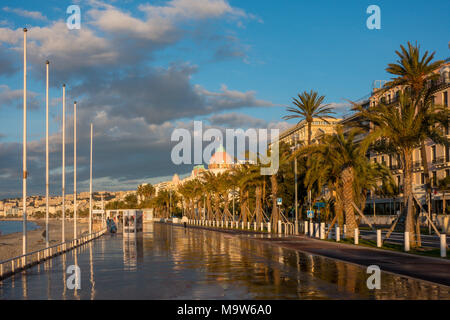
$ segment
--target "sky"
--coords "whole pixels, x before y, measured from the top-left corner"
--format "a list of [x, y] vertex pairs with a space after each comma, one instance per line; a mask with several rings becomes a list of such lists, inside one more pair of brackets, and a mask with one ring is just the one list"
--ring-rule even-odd
[[[416, 1], [367, 1], [359, 0], [337, 1], [328, 0], [306, 1], [222, 0], [116, 1], [80, 0], [18, 1], [2, 0], [0, 10], [0, 199], [21, 196], [22, 185], [23, 57], [23, 28], [27, 26], [28, 138], [28, 194], [43, 194], [45, 190], [45, 61], [50, 60], [50, 194], [59, 195], [61, 186], [61, 162], [62, 84], [66, 84], [66, 191], [71, 193], [73, 174], [73, 102], [77, 100], [77, 190], [88, 191], [89, 173], [89, 124], [94, 124], [94, 190], [129, 190], [144, 182], [154, 183], [168, 179], [175, 173], [185, 175], [191, 171], [192, 165], [175, 165], [171, 160], [171, 151], [175, 144], [170, 138], [175, 129], [183, 128], [192, 131], [194, 120], [202, 121], [205, 128], [276, 128], [283, 130], [295, 124], [295, 119], [287, 122], [282, 119], [295, 96], [304, 91], [314, 90], [325, 96], [325, 102], [332, 105], [338, 117], [348, 113], [346, 99], [357, 101], [371, 93], [375, 80], [386, 80], [391, 77], [385, 71], [387, 64], [396, 61], [395, 50], [409, 41], [420, 44], [421, 50], [435, 51], [437, 59], [449, 58], [450, 2], [442, 0]], [[70, 15], [65, 11], [72, 4], [79, 5], [81, 13], [80, 29], [69, 30], [65, 22]], [[379, 5], [381, 16], [381, 29], [368, 29], [366, 23], [370, 15], [366, 11], [370, 5]]]

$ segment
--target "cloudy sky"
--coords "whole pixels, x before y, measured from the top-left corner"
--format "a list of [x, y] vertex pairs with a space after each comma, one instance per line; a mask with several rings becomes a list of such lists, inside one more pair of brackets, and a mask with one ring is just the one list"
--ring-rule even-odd
[[[169, 140], [176, 127], [192, 130], [194, 120], [202, 120], [205, 128], [286, 128], [295, 122], [287, 123], [281, 119], [293, 96], [302, 91], [313, 89], [326, 96], [326, 102], [333, 104], [338, 115], [346, 114], [345, 99], [357, 100], [370, 93], [374, 80], [389, 79], [384, 70], [386, 64], [395, 60], [394, 50], [407, 41], [418, 41], [423, 49], [435, 51], [438, 58], [448, 58], [449, 2], [440, 0], [420, 1], [376, 1], [381, 9], [381, 30], [370, 30], [366, 28], [367, 8], [374, 1], [287, 1], [232, 0], [108, 1], [86, 0], [13, 1], [2, 0], [0, 10], [0, 198], [21, 196], [22, 135], [23, 27], [28, 27], [28, 149], [29, 193], [40, 194], [44, 193], [45, 119], [45, 61], [50, 60], [50, 144], [51, 194], [59, 194], [61, 177], [61, 154], [62, 84], [66, 83], [67, 105], [67, 192], [71, 192], [73, 156], [73, 100], [78, 101], [78, 178], [80, 191], [87, 190], [89, 173], [89, 123], [94, 123], [94, 187], [98, 190], [134, 189], [141, 182], [158, 182], [175, 173], [185, 174], [191, 171], [191, 165], [174, 166], [170, 158], [170, 152], [175, 143]], [[73, 3], [79, 5], [81, 10], [81, 30], [68, 30], [66, 8]]]

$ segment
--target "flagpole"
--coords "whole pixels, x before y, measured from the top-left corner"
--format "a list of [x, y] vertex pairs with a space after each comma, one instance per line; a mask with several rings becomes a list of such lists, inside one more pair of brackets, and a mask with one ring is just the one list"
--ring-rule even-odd
[[48, 106], [48, 102], [49, 80], [49, 62], [47, 59], [46, 64], [46, 235], [45, 239], [47, 249], [49, 246], [49, 138], [48, 113], [49, 111]]
[[74, 239], [78, 238], [77, 237], [77, 198], [76, 183], [77, 185], [76, 178], [76, 157], [77, 159], [76, 152], [76, 145], [77, 141], [76, 126], [76, 110], [77, 104], [75, 100], [74, 105], [74, 203]]
[[27, 83], [26, 79], [27, 75], [27, 30], [26, 28], [23, 29], [24, 35], [24, 68], [23, 91], [23, 200], [23, 251], [21, 252], [25, 255], [27, 251], [27, 205], [26, 201], [27, 193]]
[[62, 242], [65, 242], [65, 84], [63, 84], [63, 101], [62, 122]]
[[93, 144], [93, 125], [92, 122], [90, 127], [91, 131], [90, 150], [90, 197], [89, 201], [90, 205], [89, 218], [89, 233], [92, 233], [92, 164]]

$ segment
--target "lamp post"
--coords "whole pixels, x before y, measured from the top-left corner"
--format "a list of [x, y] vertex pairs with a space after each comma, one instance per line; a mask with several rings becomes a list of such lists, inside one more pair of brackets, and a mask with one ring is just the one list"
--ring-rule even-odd
[[65, 84], [63, 84], [63, 100], [62, 121], [62, 242], [65, 242]]
[[90, 132], [91, 136], [90, 137], [90, 189], [89, 208], [89, 233], [92, 233], [92, 164], [93, 144], [93, 125], [91, 122], [90, 127]]
[[49, 78], [49, 62], [47, 59], [46, 64], [46, 179], [45, 177], [46, 183], [46, 234], [45, 239], [47, 249], [49, 246], [49, 137], [48, 114], [49, 110], [48, 105]]
[[22, 253], [25, 255], [27, 251], [27, 205], [26, 201], [27, 191], [27, 83], [26, 79], [27, 75], [27, 30], [26, 28], [23, 29], [24, 35], [24, 68], [23, 91], [23, 200], [23, 242], [22, 240], [23, 248]]
[[76, 173], [76, 162], [77, 158], [76, 151], [77, 138], [76, 127], [76, 110], [77, 104], [75, 100], [74, 105], [74, 183], [74, 197], [73, 201], [74, 205], [74, 239], [78, 238], [77, 237], [77, 194], [76, 187], [77, 183], [76, 178], [77, 178]]

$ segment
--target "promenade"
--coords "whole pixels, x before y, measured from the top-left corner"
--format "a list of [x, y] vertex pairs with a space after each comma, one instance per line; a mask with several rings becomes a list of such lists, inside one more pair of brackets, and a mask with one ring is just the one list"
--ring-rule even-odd
[[[265, 239], [269, 235], [245, 232], [216, 231], [211, 229], [187, 227], [165, 223], [149, 223], [144, 225], [144, 232], [136, 237], [124, 237], [120, 234], [107, 234], [89, 243], [33, 267], [0, 282], [0, 297], [6, 299], [195, 299], [338, 299], [450, 299], [450, 287], [440, 285], [381, 271], [381, 289], [369, 289], [366, 283], [368, 276], [366, 267], [287, 247], [286, 243], [295, 239], [273, 237]], [[70, 289], [66, 284], [70, 275], [66, 271], [72, 264], [80, 267], [80, 289]]]
[[[389, 272], [419, 279], [443, 285], [450, 286], [450, 260], [416, 255], [405, 253], [340, 243], [329, 241], [319, 240], [302, 235], [294, 236], [265, 235], [257, 232], [230, 229], [212, 228], [219, 232], [238, 234], [260, 234], [265, 236], [259, 237], [254, 237], [256, 241], [268, 242], [273, 245], [291, 249], [298, 250], [303, 252], [326, 257], [363, 266], [378, 265], [382, 271]], [[197, 228], [212, 229], [203, 227], [189, 225], [189, 228]]]

